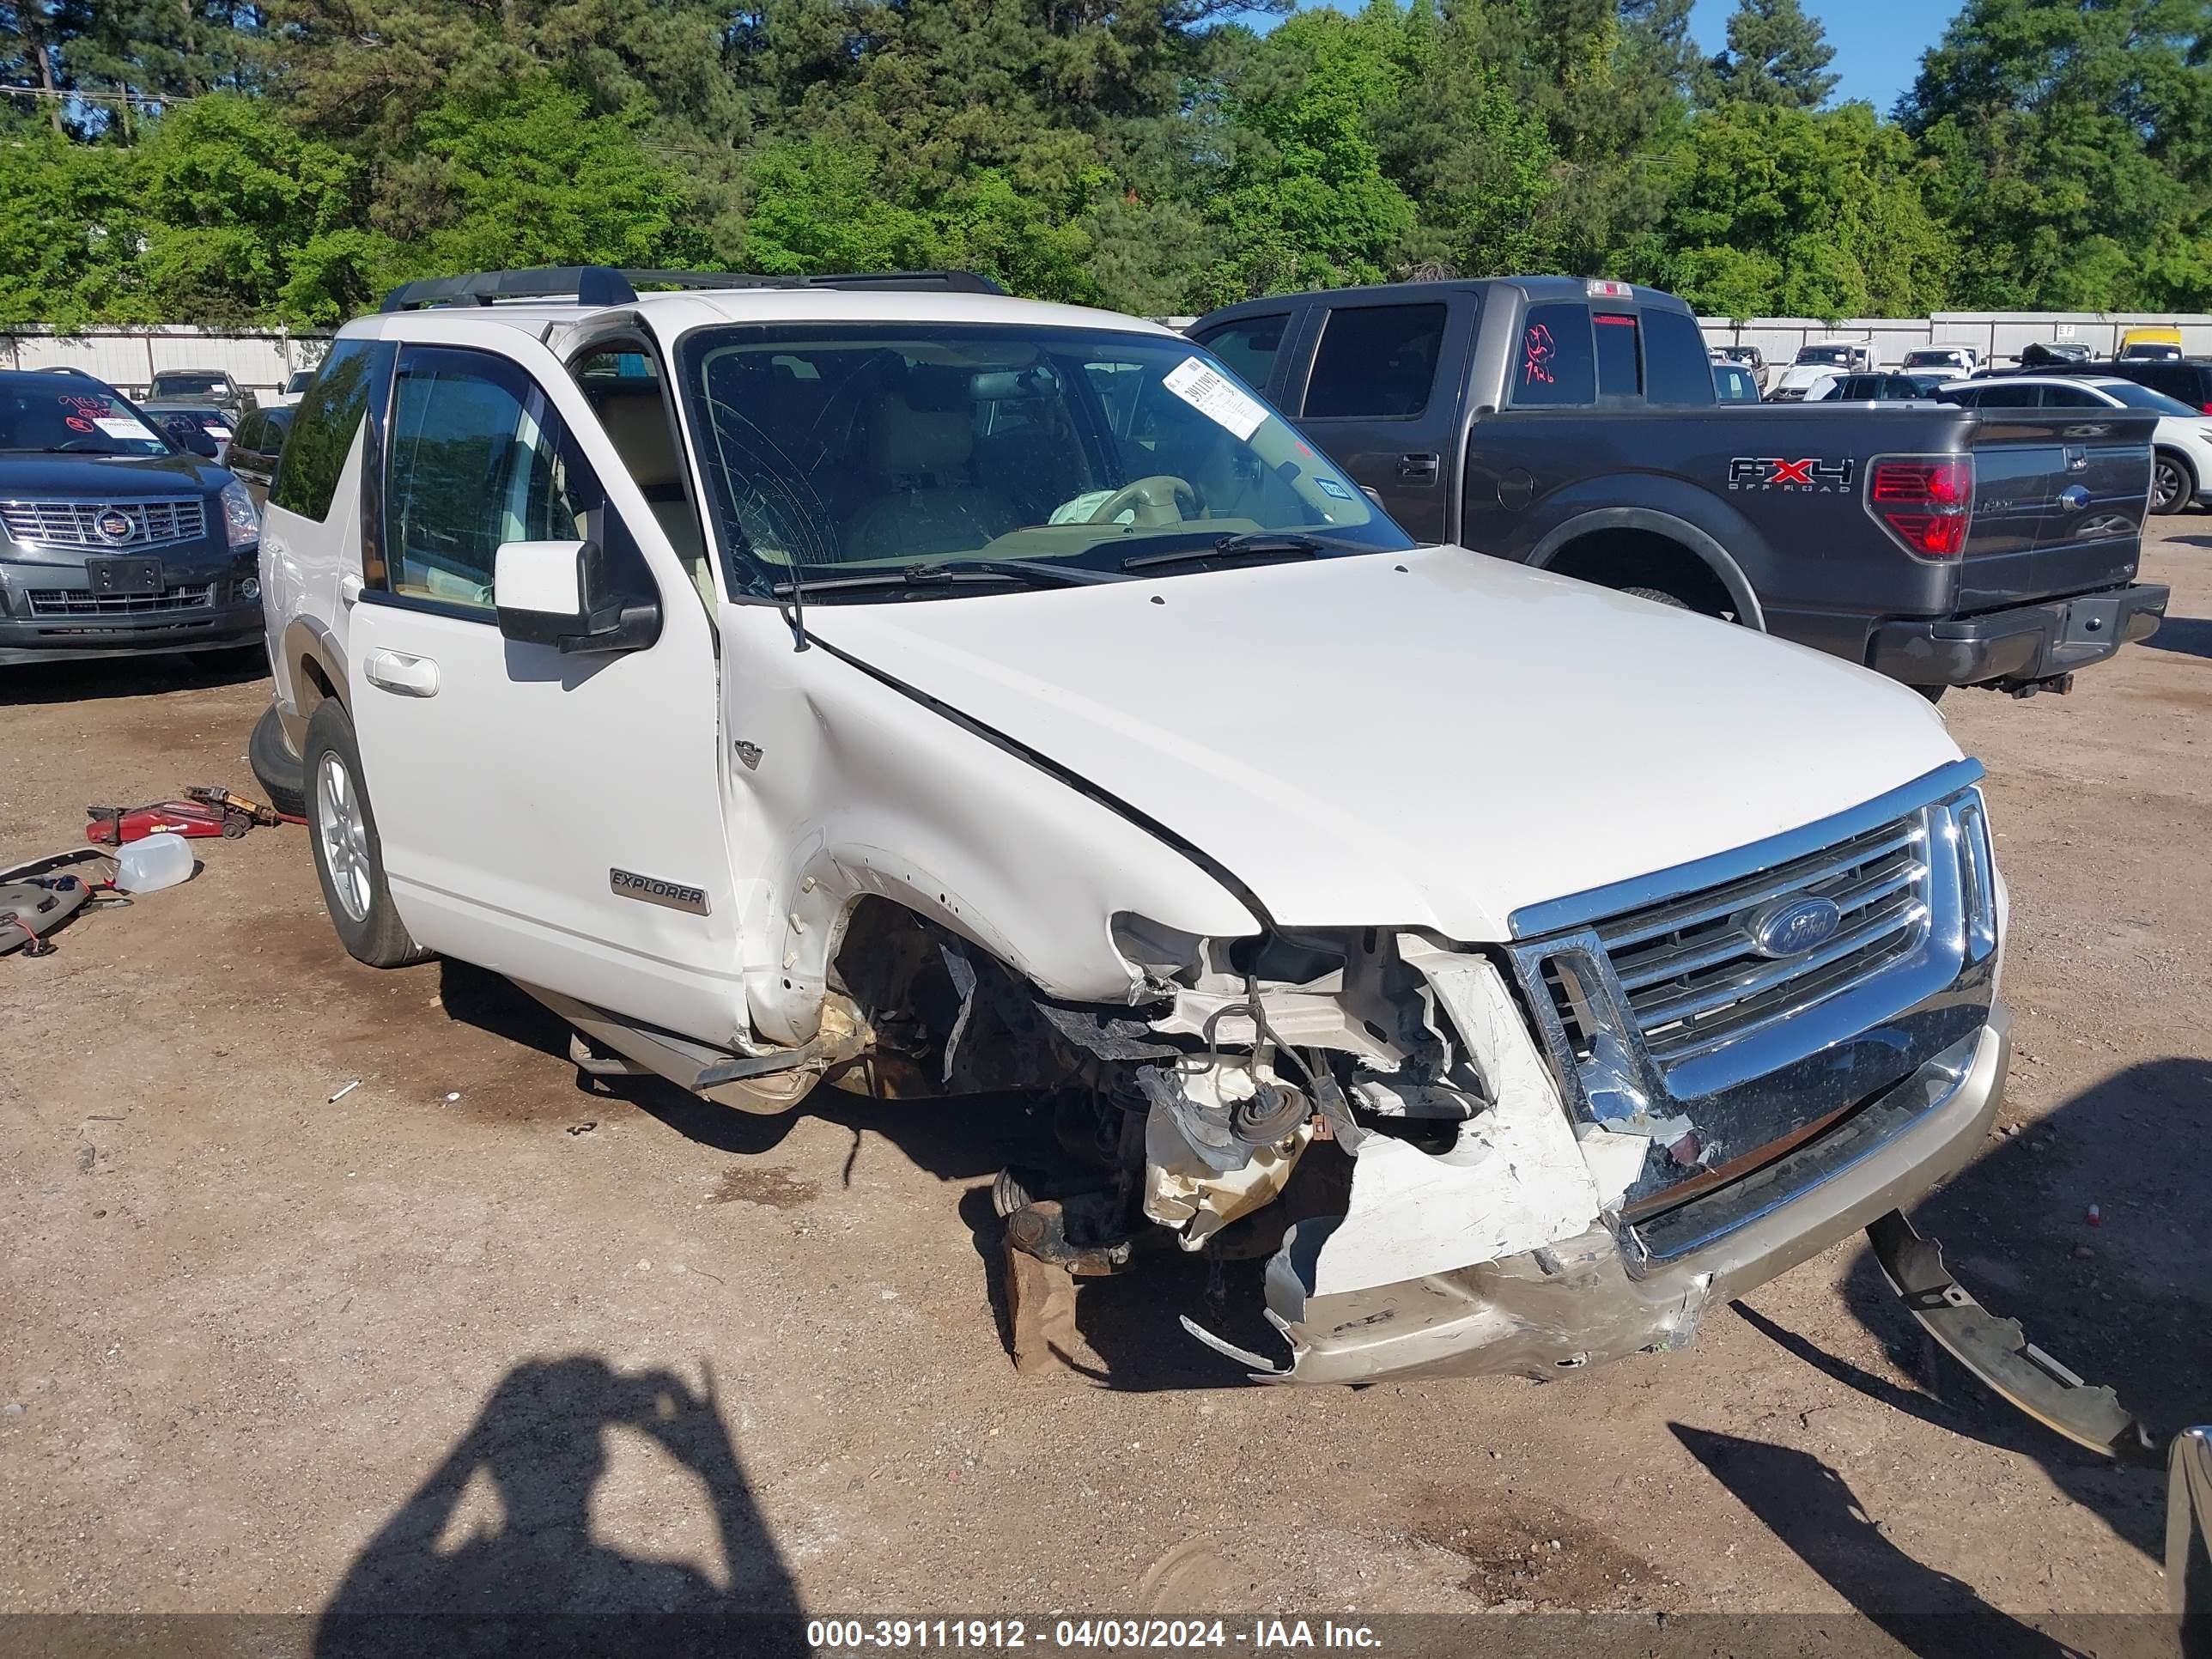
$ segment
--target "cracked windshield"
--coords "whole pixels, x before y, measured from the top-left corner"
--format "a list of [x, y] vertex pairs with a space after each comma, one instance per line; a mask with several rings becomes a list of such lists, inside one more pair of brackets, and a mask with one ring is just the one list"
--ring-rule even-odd
[[1350, 481], [1208, 354], [1175, 337], [1072, 330], [910, 326], [707, 330], [687, 344], [684, 374], [733, 593], [787, 595], [795, 573], [808, 599], [878, 599], [1024, 586], [1057, 586], [1249, 563], [1407, 549], [1411, 541]]

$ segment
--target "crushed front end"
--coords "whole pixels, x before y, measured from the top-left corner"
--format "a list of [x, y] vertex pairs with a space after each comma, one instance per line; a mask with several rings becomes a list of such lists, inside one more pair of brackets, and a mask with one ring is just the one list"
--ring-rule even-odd
[[949, 1039], [931, 1048], [933, 1083], [968, 1089], [1054, 1079], [1066, 1146], [1080, 1151], [1088, 1175], [1001, 1182], [1013, 1248], [1078, 1278], [1123, 1271], [1153, 1247], [1265, 1257], [1265, 1317], [1289, 1349], [1274, 1358], [1189, 1328], [1266, 1379], [1322, 1382], [1510, 1371], [1543, 1377], [1690, 1341], [1706, 1308], [1736, 1297], [1932, 1188], [1976, 1152], [2001, 1099], [2008, 1020], [1996, 999], [2005, 905], [1973, 762], [1958, 762], [1838, 817], [1687, 866], [1513, 913], [1510, 941], [1478, 945], [1387, 927], [1206, 940], [1124, 914], [1113, 936], [1133, 976], [1127, 1008], [1053, 1004], [957, 939], [939, 942], [952, 971]]

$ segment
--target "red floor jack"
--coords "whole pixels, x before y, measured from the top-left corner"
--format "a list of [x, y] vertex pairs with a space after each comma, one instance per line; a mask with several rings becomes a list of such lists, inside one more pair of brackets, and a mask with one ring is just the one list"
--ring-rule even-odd
[[87, 841], [95, 845], [117, 846], [159, 833], [170, 833], [190, 838], [240, 838], [257, 825], [273, 826], [285, 821], [273, 808], [219, 787], [186, 788], [184, 798], [132, 807], [88, 806]]

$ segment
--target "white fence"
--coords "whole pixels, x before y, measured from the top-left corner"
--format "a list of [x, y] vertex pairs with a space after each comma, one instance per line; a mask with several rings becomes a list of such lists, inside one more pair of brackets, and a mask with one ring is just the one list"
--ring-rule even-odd
[[262, 395], [280, 392], [295, 370], [315, 367], [329, 347], [329, 337], [294, 335], [284, 331], [225, 332], [185, 326], [131, 328], [101, 326], [73, 332], [23, 327], [0, 334], [0, 368], [33, 369], [76, 368], [132, 396], [141, 395], [155, 372], [198, 369], [228, 372], [239, 385]]
[[1726, 319], [1700, 318], [1700, 326], [1710, 343], [1758, 346], [1769, 362], [1788, 363], [1807, 342], [1828, 337], [1869, 338], [1876, 365], [1895, 365], [1908, 349], [1933, 344], [1972, 346], [1980, 352], [1984, 363], [2008, 363], [2031, 342], [2073, 341], [2087, 345], [2094, 358], [2110, 358], [2117, 350], [2120, 335], [2131, 327], [2178, 326], [2185, 356], [2212, 356], [2212, 316], [2199, 314], [2083, 313], [1943, 313], [1920, 319], [1853, 319], [1834, 325], [1802, 318], [1757, 318], [1739, 324]]

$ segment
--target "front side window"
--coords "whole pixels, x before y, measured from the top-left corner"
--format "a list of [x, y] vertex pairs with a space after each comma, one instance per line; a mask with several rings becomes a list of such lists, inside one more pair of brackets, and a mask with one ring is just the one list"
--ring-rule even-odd
[[2111, 407], [2107, 402], [2085, 387], [2069, 386], [2053, 386], [2044, 387], [2042, 406], [2068, 408], [2093, 408]]
[[[824, 590], [822, 581], [979, 561], [1114, 575], [1146, 554], [1211, 551], [1225, 538], [1278, 531], [1301, 538], [1317, 556], [1405, 548], [1412, 544], [1330, 461], [1247, 391], [1204, 348], [1171, 336], [998, 325], [823, 325], [703, 328], [684, 339], [677, 370], [709, 491], [707, 505], [732, 592], [764, 597], [799, 573], [811, 599], [905, 597], [857, 580]], [[980, 591], [962, 585], [933, 591], [929, 598]]]
[[170, 453], [170, 447], [141, 414], [118, 395], [87, 377], [13, 374], [0, 381], [0, 452], [150, 457]]
[[557, 414], [520, 373], [496, 358], [466, 351], [410, 349], [401, 356], [387, 433], [384, 544], [388, 591], [406, 596], [489, 611], [496, 549], [506, 541], [582, 540], [593, 534], [592, 514], [603, 501], [597, 482], [567, 441]]
[[1510, 369], [1510, 402], [1516, 407], [1577, 406], [1594, 404], [1596, 397], [1596, 372], [1590, 313], [1586, 304], [1550, 303], [1528, 307]]
[[342, 471], [366, 415], [374, 408], [380, 414], [397, 349], [389, 342], [344, 337], [337, 342], [294, 415], [291, 438], [284, 446], [283, 465], [270, 488], [269, 505], [319, 522], [328, 518]]
[[1241, 319], [1211, 331], [1200, 338], [1214, 356], [1239, 376], [1251, 389], [1265, 391], [1282, 348], [1290, 319], [1286, 313]]
[[1306, 418], [1410, 418], [1425, 411], [1436, 376], [1448, 307], [1441, 303], [1341, 307], [1329, 313], [1310, 376], [1303, 410]]
[[1983, 390], [1978, 399], [1979, 407], [2037, 407], [2041, 404], [2043, 387], [2032, 385], [2008, 385], [1996, 382]]

